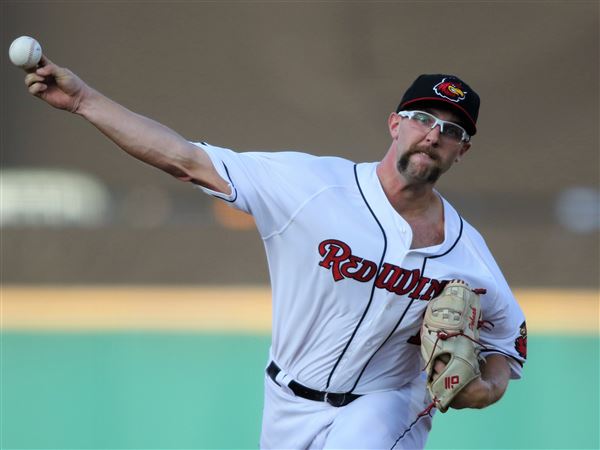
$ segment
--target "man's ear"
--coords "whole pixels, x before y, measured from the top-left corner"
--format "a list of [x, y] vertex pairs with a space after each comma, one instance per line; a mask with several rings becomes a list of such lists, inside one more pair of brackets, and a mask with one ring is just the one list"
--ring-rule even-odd
[[458, 155], [455, 160], [456, 163], [460, 162], [460, 161], [465, 153], [471, 148], [471, 143], [469, 142], [463, 142], [462, 145]]
[[398, 113], [393, 112], [389, 114], [388, 121], [388, 126], [389, 132], [392, 138], [394, 139], [397, 137], [398, 133], [398, 128], [402, 117], [397, 114]]

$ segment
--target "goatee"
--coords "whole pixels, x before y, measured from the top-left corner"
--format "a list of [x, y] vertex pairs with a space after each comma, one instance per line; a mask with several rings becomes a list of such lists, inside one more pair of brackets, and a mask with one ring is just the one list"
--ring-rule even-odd
[[[410, 161], [411, 156], [418, 153], [426, 153], [433, 161], [437, 161], [437, 156], [428, 149], [419, 148], [417, 145], [412, 145], [406, 153], [401, 156], [397, 164], [397, 168], [400, 173], [406, 176], [409, 175], [407, 171]], [[441, 169], [437, 165], [428, 171], [423, 181], [430, 183], [434, 183], [438, 180], [441, 175]], [[410, 176], [410, 178], [415, 178], [414, 176]]]

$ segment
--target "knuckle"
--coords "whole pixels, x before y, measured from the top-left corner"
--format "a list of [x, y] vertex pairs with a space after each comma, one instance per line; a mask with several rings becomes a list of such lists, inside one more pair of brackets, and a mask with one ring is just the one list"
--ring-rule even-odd
[[34, 73], [31, 73], [26, 76], [24, 81], [27, 86], [31, 86], [35, 84], [36, 83], [41, 82], [45, 79], [44, 78], [39, 76]]
[[43, 84], [36, 82], [29, 87], [29, 92], [32, 94], [37, 96], [38, 95], [45, 90], [45, 86]]

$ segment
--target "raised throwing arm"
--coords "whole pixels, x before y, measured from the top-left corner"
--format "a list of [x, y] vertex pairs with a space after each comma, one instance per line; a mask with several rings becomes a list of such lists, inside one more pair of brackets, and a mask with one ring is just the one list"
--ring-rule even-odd
[[219, 176], [207, 154], [201, 149], [188, 141], [171, 129], [153, 120], [135, 113], [108, 98], [89, 86], [70, 70], [56, 65], [43, 55], [38, 67], [26, 75], [25, 81], [30, 93], [54, 107], [82, 116], [126, 152], [137, 159], [160, 169], [180, 180], [202, 185], [219, 192], [230, 193], [228, 183]]

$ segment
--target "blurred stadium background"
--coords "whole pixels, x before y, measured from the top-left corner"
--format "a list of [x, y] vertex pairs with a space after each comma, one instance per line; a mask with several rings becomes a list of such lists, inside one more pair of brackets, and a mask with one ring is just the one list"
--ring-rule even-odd
[[[437, 418], [427, 448], [599, 448], [599, 169], [599, 3], [595, 1], [464, 2], [9, 2], [0, 4], [1, 67], [1, 293], [2, 307], [0, 448], [82, 448], [257, 448], [262, 404], [262, 375], [269, 344], [269, 287], [262, 244], [250, 218], [236, 214], [192, 188], [127, 157], [84, 121], [50, 108], [26, 94], [22, 72], [11, 66], [6, 54], [11, 41], [22, 34], [35, 36], [51, 59], [74, 70], [91, 85], [131, 109], [167, 124], [189, 139], [237, 149], [292, 149], [362, 161], [380, 159], [389, 145], [385, 122], [405, 89], [419, 73], [450, 72], [465, 78], [482, 96], [479, 130], [469, 155], [438, 187], [482, 233], [527, 313], [529, 334], [529, 360], [523, 380], [513, 383], [503, 401], [483, 411], [455, 411]], [[450, 430], [465, 429], [470, 438]]]

